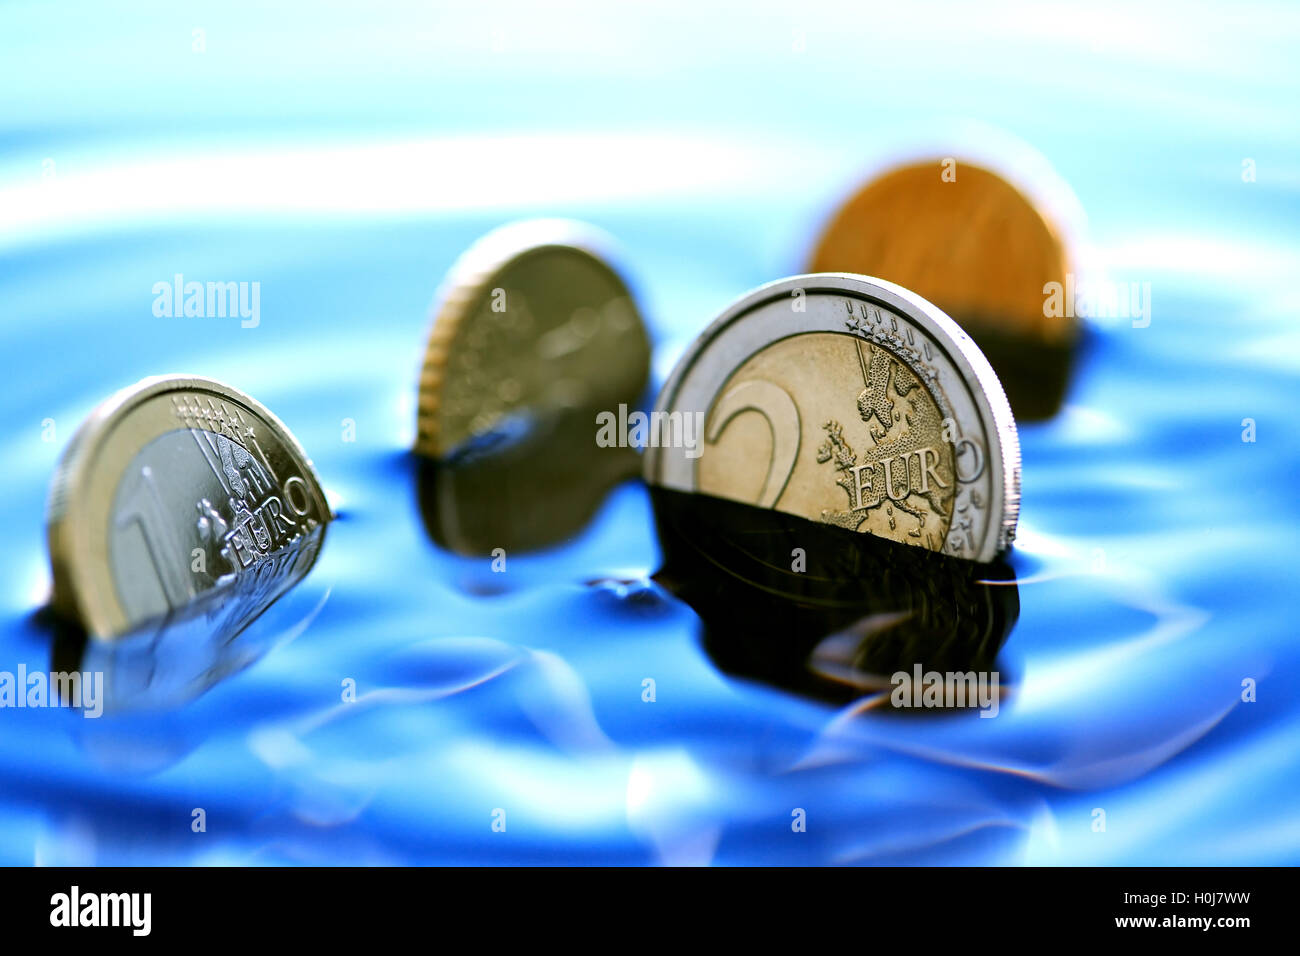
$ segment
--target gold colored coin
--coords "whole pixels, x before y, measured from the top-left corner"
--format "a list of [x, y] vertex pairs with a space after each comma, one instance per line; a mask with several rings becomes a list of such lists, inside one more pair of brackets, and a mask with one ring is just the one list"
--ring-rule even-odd
[[952, 169], [955, 179], [946, 182], [941, 161], [896, 167], [870, 182], [840, 209], [816, 246], [810, 265], [810, 272], [852, 272], [882, 277], [919, 293], [967, 326], [987, 326], [1031, 333], [1049, 341], [1060, 341], [1072, 333], [1072, 318], [1044, 315], [1044, 283], [1064, 282], [1070, 266], [1064, 244], [1042, 213], [1010, 183], [987, 169], [960, 161]]
[[666, 438], [646, 449], [644, 475], [651, 486], [734, 501], [962, 559], [988, 563], [1006, 550], [1014, 536], [1019, 510], [1020, 456], [1016, 423], [996, 375], [972, 339], [934, 305], [901, 286], [860, 275], [827, 272], [793, 277], [764, 285], [735, 301], [689, 348], [659, 394], [653, 414]]
[[436, 305], [419, 391], [416, 451], [429, 457], [444, 458], [519, 416], [546, 419], [636, 403], [648, 379], [650, 350], [648, 337], [630, 291], [605, 256], [608, 239], [590, 227], [571, 222], [542, 220], [505, 226], [480, 240], [453, 266]]
[[758, 414], [740, 414], [736, 394], [751, 396], [773, 389], [799, 397], [799, 417], [811, 426], [805, 442], [816, 443], [814, 454], [795, 456], [779, 498], [783, 511], [820, 518], [822, 522], [940, 551], [948, 536], [957, 485], [953, 445], [944, 438], [943, 414], [926, 384], [895, 354], [882, 345], [835, 332], [817, 332], [780, 339], [755, 354], [736, 369], [706, 415], [705, 433], [717, 437], [698, 461], [696, 488], [707, 494], [738, 501], [762, 501], [764, 475], [751, 466], [775, 440], [768, 420]]

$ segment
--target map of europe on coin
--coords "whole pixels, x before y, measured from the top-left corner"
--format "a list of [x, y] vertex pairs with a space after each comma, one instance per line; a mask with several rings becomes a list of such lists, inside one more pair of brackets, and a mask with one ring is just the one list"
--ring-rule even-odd
[[1020, 456], [1015, 422], [998, 379], [972, 339], [936, 306], [894, 284], [854, 274], [828, 273], [794, 277], [763, 286], [735, 302], [688, 349], [659, 395], [655, 412], [664, 423], [702, 413], [705, 437], [701, 449], [677, 448], [669, 441], [646, 451], [645, 476], [653, 485], [740, 501], [963, 558], [987, 562], [1006, 549], [1014, 537], [1019, 508]]

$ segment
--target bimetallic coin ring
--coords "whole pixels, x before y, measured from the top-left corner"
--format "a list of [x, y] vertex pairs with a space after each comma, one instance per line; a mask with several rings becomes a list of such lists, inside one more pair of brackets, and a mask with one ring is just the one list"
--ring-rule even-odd
[[703, 438], [700, 447], [651, 447], [643, 465], [649, 484], [749, 503], [968, 559], [988, 562], [1010, 545], [1019, 513], [1020, 455], [1016, 425], [999, 380], [974, 342], [948, 315], [916, 294], [885, 281], [845, 272], [796, 276], [763, 286], [736, 301], [691, 346], [660, 393], [654, 414], [665, 422], [701, 415]]
[[55, 610], [79, 620], [90, 635], [107, 638], [200, 615], [224, 634], [236, 633], [311, 569], [331, 513], [311, 462], [285, 426], [256, 400], [219, 382], [188, 376], [165, 376], [145, 380], [114, 395], [93, 410], [66, 448], [51, 486], [47, 522]]

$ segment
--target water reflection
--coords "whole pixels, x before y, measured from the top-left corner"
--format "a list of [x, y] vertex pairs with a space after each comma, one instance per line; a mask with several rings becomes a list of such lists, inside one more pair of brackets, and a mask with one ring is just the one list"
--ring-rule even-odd
[[51, 671], [103, 674], [103, 708], [106, 715], [147, 710], [172, 710], [193, 700], [224, 679], [249, 667], [274, 647], [300, 634], [320, 610], [325, 598], [308, 607], [307, 600], [287, 601], [277, 614], [266, 614], [307, 572], [316, 560], [321, 538], [319, 527], [308, 536], [304, 545], [281, 559], [261, 561], [236, 579], [233, 586], [205, 591], [186, 605], [112, 640], [90, 640], [81, 626], [47, 608], [38, 614], [37, 622], [52, 638]]
[[441, 547], [463, 555], [486, 555], [501, 547], [508, 552], [537, 550], [563, 541], [581, 532], [612, 488], [640, 472], [640, 457], [629, 447], [600, 447], [594, 442], [597, 408], [570, 407], [512, 414], [441, 459], [413, 455], [419, 509], [430, 538]]
[[715, 664], [726, 671], [824, 699], [843, 701], [881, 692], [877, 705], [889, 709], [893, 675], [900, 672], [974, 673], [990, 679], [997, 672], [996, 657], [1019, 615], [1018, 591], [1011, 568], [1004, 563], [980, 564], [730, 501], [655, 488], [650, 490], [665, 564], [655, 578], [692, 607], [703, 621], [702, 644]]

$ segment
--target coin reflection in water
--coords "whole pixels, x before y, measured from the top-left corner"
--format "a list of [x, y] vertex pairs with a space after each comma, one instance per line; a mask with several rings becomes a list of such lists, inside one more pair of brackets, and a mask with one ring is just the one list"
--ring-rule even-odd
[[1008, 676], [1000, 672], [995, 658], [1018, 619], [1019, 599], [1011, 568], [1002, 562], [980, 563], [953, 558], [868, 535], [860, 535], [790, 515], [702, 495], [652, 487], [651, 494], [664, 562], [655, 579], [694, 609], [701, 619], [704, 649], [721, 670], [822, 699], [841, 703], [879, 693], [874, 707], [896, 713], [926, 713], [925, 709], [893, 709], [890, 692], [897, 686], [893, 675], [915, 671], [983, 675], [990, 686], [996, 673], [1000, 694], [1007, 693]]
[[638, 452], [628, 447], [600, 447], [594, 442], [596, 408], [580, 407], [534, 414], [516, 413], [501, 419], [442, 459], [414, 455], [417, 498], [426, 531], [437, 545], [463, 555], [486, 555], [497, 549], [528, 551], [555, 545], [573, 536], [588, 523], [612, 487], [639, 474], [641, 461]]
[[915, 291], [954, 318], [973, 337], [998, 374], [1017, 419], [1040, 420], [1053, 416], [1062, 404], [1080, 335], [1073, 311], [1048, 309], [1047, 283], [1065, 284], [1075, 265], [1059, 229], [1034, 203], [1004, 178], [976, 164], [937, 158], [889, 169], [867, 183], [835, 213], [810, 258], [809, 272], [854, 272], [882, 278]]
[[[286, 593], [278, 601], [266, 603], [218, 590], [207, 591], [167, 617], [154, 619], [110, 641], [91, 640], [80, 625], [45, 608], [37, 621], [52, 636], [51, 671], [103, 674], [103, 709], [106, 714], [171, 710], [194, 700], [224, 680], [246, 669], [274, 648], [299, 636], [319, 613], [330, 591], [309, 590]], [[264, 574], [262, 585], [277, 593], [286, 592], [315, 560], [320, 538], [316, 536], [296, 556], [299, 568], [278, 567], [274, 582]], [[270, 573], [276, 566], [265, 562], [260, 567]]]

